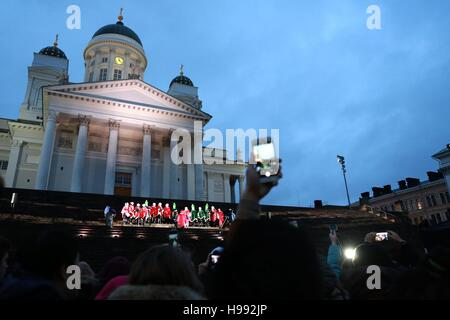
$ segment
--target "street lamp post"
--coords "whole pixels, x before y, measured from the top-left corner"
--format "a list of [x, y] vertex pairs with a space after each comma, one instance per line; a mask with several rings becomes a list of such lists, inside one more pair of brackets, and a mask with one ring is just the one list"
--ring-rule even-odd
[[350, 207], [351, 206], [347, 183], [346, 176], [345, 158], [343, 156], [337, 155], [337, 160], [341, 167], [343, 174], [345, 185], [347, 198], [348, 202], [348, 206]]

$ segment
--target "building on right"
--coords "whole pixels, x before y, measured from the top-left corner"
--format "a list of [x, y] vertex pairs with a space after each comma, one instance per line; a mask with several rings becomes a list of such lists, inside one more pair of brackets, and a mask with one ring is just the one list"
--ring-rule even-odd
[[433, 158], [439, 162], [439, 172], [441, 172], [445, 178], [448, 190], [450, 190], [450, 142], [448, 145], [447, 143], [446, 148], [445, 148], [440, 151], [432, 156]]
[[360, 200], [361, 204], [366, 204], [376, 209], [388, 212], [399, 212], [406, 213], [413, 224], [417, 225], [426, 220], [433, 225], [439, 224], [443, 222], [450, 221], [450, 197], [449, 193], [450, 179], [450, 143], [446, 148], [433, 155], [433, 159], [439, 161], [439, 169], [437, 172], [427, 171], [428, 181], [421, 181], [416, 178], [409, 177], [403, 180], [398, 181], [398, 188], [394, 189], [389, 184], [382, 187], [372, 187], [372, 197], [369, 192], [362, 192]]

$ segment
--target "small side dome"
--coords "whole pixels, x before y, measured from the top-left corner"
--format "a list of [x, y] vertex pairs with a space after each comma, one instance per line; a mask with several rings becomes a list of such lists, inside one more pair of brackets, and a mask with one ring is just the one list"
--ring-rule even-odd
[[49, 46], [44, 48], [39, 51], [39, 55], [40, 54], [61, 58], [66, 59], [67, 59], [66, 55], [65, 54], [62, 50], [58, 48], [58, 35], [56, 35], [56, 38], [54, 43], [53, 46]]
[[172, 86], [173, 83], [177, 83], [189, 86], [194, 87], [194, 85], [192, 81], [188, 77], [184, 76], [183, 67], [183, 65], [181, 65], [180, 71], [180, 75], [174, 78], [171, 82], [169, 87]]

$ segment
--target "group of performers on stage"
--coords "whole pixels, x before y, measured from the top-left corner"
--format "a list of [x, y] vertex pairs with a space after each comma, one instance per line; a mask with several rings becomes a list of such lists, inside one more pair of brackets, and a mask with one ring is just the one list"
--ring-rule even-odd
[[192, 203], [190, 211], [187, 206], [179, 212], [174, 202], [171, 208], [167, 202], [164, 207], [161, 203], [153, 203], [150, 207], [147, 200], [144, 204], [135, 204], [135, 202], [125, 203], [121, 211], [122, 218], [124, 224], [148, 225], [153, 224], [175, 224], [177, 228], [185, 228], [194, 226], [205, 227], [218, 227], [222, 228], [226, 223], [231, 223], [235, 217], [234, 212], [230, 209], [226, 216], [220, 208], [216, 209], [213, 205], [210, 209], [208, 204], [206, 204], [204, 209], [200, 206], [196, 209]]

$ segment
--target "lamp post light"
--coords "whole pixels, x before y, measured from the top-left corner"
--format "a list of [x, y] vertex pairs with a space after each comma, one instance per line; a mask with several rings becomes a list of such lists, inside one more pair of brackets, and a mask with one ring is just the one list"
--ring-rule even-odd
[[337, 155], [337, 160], [341, 167], [343, 174], [345, 185], [347, 198], [348, 202], [348, 206], [350, 207], [351, 206], [347, 183], [346, 176], [345, 158], [343, 156]]

